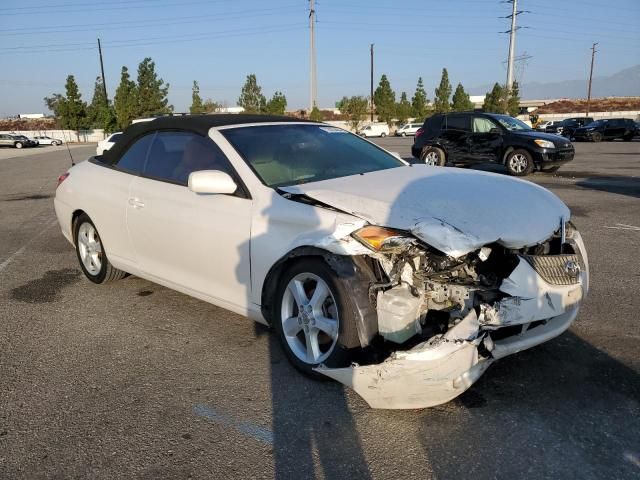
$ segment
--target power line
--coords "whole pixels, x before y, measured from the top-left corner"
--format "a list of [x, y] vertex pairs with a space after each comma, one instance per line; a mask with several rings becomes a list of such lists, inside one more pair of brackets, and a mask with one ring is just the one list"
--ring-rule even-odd
[[[265, 27], [250, 29], [233, 30], [174, 36], [155, 37], [162, 40], [157, 41], [148, 41], [150, 37], [146, 37], [137, 39], [104, 43], [104, 47], [115, 48], [121, 48], [165, 44], [169, 44], [224, 37], [231, 37], [247, 35], [261, 35], [269, 33], [277, 33], [287, 31], [301, 30], [303, 27], [298, 24], [286, 24], [277, 26]], [[18, 52], [0, 52], [0, 55], [4, 55], [16, 53], [22, 54], [31, 53], [51, 53], [71, 51], [96, 50], [97, 46], [89, 46], [88, 43], [86, 47], [66, 48], [40, 48], [28, 51], [22, 50]]]
[[[0, 34], [6, 36], [33, 35], [57, 33], [68, 33], [89, 31], [94, 32], [97, 27], [105, 27], [100, 29], [101, 31], [110, 30], [118, 30], [129, 29], [131, 25], [135, 25], [136, 29], [148, 27], [153, 27], [192, 23], [201, 23], [208, 22], [212, 19], [231, 20], [231, 19], [257, 17], [276, 15], [281, 15], [283, 10], [291, 11], [291, 9], [297, 5], [291, 5], [287, 7], [280, 7], [264, 9], [256, 9], [205, 15], [178, 17], [167, 17], [155, 19], [143, 20], [132, 20], [115, 22], [88, 24], [78, 24], [54, 27], [52, 31], [51, 26], [39, 31], [32, 30], [31, 27], [9, 30], [3, 30]], [[66, 30], [58, 30], [67, 27], [72, 27], [72, 29]], [[121, 27], [114, 25], [127, 25]]]

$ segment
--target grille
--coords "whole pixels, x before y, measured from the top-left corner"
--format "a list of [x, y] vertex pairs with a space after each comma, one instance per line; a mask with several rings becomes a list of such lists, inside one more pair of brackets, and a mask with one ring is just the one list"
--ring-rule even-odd
[[[562, 254], [560, 255], [523, 255], [523, 257], [532, 267], [547, 283], [557, 285], [571, 285], [579, 283], [579, 271], [584, 268], [583, 262], [579, 255], [573, 254]], [[572, 267], [577, 265], [580, 270], [576, 271]]]

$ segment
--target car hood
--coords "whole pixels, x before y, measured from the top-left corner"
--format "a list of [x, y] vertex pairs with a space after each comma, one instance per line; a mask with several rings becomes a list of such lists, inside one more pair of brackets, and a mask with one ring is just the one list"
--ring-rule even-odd
[[569, 220], [570, 212], [564, 203], [551, 192], [530, 182], [490, 173], [421, 165], [412, 165], [363, 174], [280, 188], [280, 190], [293, 194], [301, 194], [377, 225], [409, 231], [416, 237], [433, 247], [453, 257], [459, 257], [490, 243], [496, 242], [508, 248], [520, 248], [537, 244], [546, 240], [561, 226], [561, 219]]
[[[556, 134], [547, 133], [535, 131], [527, 131], [513, 132], [510, 133], [526, 138], [530, 138], [531, 140], [540, 139], [550, 141], [559, 146], [565, 146], [565, 144], [571, 144], [565, 138], [561, 137]], [[557, 128], [562, 126], [560, 125], [555, 125], [552, 127], [546, 127], [549, 128]]]

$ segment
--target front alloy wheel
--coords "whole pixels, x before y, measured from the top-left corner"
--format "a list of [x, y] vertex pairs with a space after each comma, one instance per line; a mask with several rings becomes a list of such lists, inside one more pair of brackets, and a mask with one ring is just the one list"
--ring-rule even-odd
[[506, 167], [510, 174], [514, 176], [527, 176], [533, 169], [533, 162], [530, 154], [524, 150], [515, 150], [511, 152], [506, 160]]
[[281, 315], [282, 330], [288, 347], [298, 360], [310, 365], [317, 365], [323, 363], [331, 354], [337, 343], [339, 327], [339, 319], [336, 301], [327, 283], [320, 277], [312, 273], [305, 272], [297, 275], [288, 282], [282, 298]]
[[[321, 258], [302, 258], [285, 270], [279, 278], [278, 286], [271, 323], [290, 362], [301, 372], [316, 379], [328, 379], [323, 375], [313, 370], [320, 365], [336, 368], [349, 366], [353, 349], [360, 346], [355, 314], [357, 310], [354, 298], [367, 289], [354, 290], [354, 282], [363, 280], [359, 278], [342, 278]], [[359, 301], [368, 301], [368, 297]]]

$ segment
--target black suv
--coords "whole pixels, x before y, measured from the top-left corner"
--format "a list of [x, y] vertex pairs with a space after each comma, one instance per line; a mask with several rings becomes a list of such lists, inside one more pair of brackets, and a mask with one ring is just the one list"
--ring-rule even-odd
[[630, 142], [637, 133], [637, 128], [634, 120], [621, 118], [622, 119], [604, 119], [598, 120], [575, 130], [573, 135], [576, 140], [585, 140], [597, 142], [604, 140], [609, 140], [622, 139]]
[[560, 136], [535, 131], [521, 121], [507, 115], [478, 112], [463, 112], [459, 113], [437, 114], [427, 119], [422, 128], [417, 131], [412, 150], [413, 156], [430, 165], [466, 165], [489, 162], [503, 163], [511, 175], [522, 176], [529, 174], [535, 168], [547, 171], [554, 171], [574, 157], [574, 148], [570, 141]]
[[571, 139], [576, 129], [589, 124], [593, 122], [593, 118], [589, 117], [574, 117], [565, 119], [560, 122], [547, 127], [544, 131], [550, 133], [560, 134], [565, 137]]

